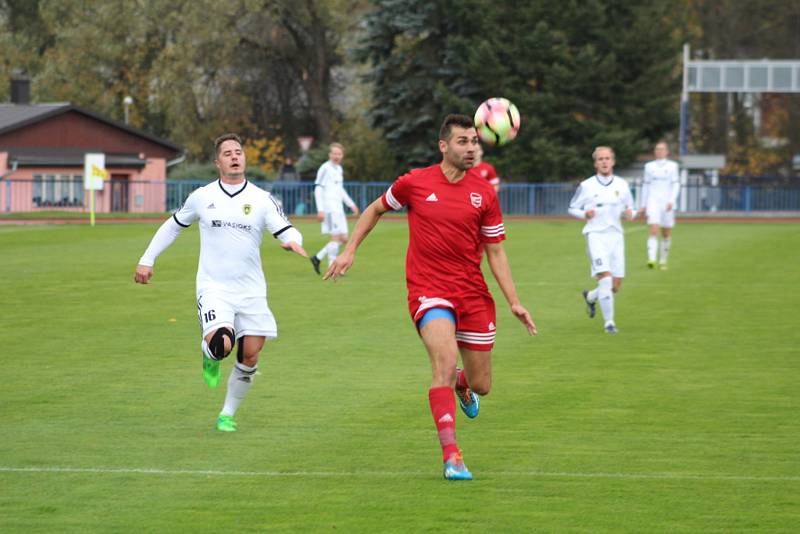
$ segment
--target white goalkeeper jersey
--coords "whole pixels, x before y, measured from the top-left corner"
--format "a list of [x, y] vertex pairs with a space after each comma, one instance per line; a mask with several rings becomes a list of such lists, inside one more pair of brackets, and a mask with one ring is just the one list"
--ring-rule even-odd
[[341, 165], [335, 164], [330, 161], [326, 161], [318, 170], [315, 185], [315, 199], [318, 211], [323, 211], [327, 213], [344, 213], [343, 203], [352, 209], [355, 204], [343, 187], [343, 170]]
[[649, 161], [645, 165], [642, 192], [639, 199], [639, 208], [644, 208], [648, 211], [663, 210], [669, 202], [675, 206], [680, 190], [679, 166], [676, 162], [665, 159]]
[[269, 193], [247, 181], [234, 186], [224, 185], [218, 180], [192, 192], [183, 205], [159, 230], [139, 263], [152, 266], [156, 258], [174, 239], [181, 230], [198, 220], [200, 228], [200, 254], [196, 283], [198, 296], [209, 290], [216, 290], [243, 296], [265, 297], [267, 289], [260, 256], [260, 247], [265, 229], [278, 239], [291, 233], [295, 236], [292, 240], [302, 239], [285, 216], [281, 208]]
[[633, 200], [628, 183], [623, 179], [615, 175], [607, 177], [596, 175], [581, 182], [569, 205], [569, 213], [579, 219], [585, 219], [586, 211], [591, 209], [595, 211], [594, 217], [588, 219], [581, 233], [598, 232], [605, 231], [610, 229], [622, 232], [621, 218], [627, 209], [633, 209]]

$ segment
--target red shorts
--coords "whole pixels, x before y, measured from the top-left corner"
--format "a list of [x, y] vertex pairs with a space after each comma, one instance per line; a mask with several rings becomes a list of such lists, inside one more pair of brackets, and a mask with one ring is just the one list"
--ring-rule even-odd
[[428, 310], [436, 308], [449, 309], [456, 315], [456, 339], [459, 347], [479, 351], [491, 351], [495, 340], [496, 324], [495, 303], [490, 295], [460, 298], [456, 297], [420, 297], [415, 299], [409, 298], [409, 311], [415, 326]]

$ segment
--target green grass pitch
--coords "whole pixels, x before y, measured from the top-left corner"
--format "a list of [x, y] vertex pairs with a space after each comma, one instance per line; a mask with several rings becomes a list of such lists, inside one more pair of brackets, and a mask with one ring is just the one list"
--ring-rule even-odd
[[[323, 283], [313, 274], [309, 261], [282, 251], [271, 238], [262, 246], [272, 309], [278, 318], [280, 338], [266, 345], [256, 383], [237, 415], [240, 432], [222, 435], [212, 428], [226, 389], [208, 390], [203, 383], [193, 290], [199, 242], [196, 227], [186, 231], [159, 259], [151, 286], [134, 285], [131, 272], [158, 224], [1, 226], [0, 347], [0, 532], [439, 532], [447, 529], [475, 532], [796, 532], [800, 523], [800, 237], [797, 224], [684, 222], [676, 228], [669, 272], [645, 269], [645, 229], [642, 223], [627, 225], [627, 276], [617, 300], [618, 336], [603, 335], [601, 318], [586, 318], [579, 290], [591, 286], [579, 221], [508, 220], [506, 245], [518, 289], [541, 331], [532, 339], [510, 314], [491, 277], [489, 282], [498, 303], [499, 330], [493, 359], [494, 387], [474, 422], [458, 415], [457, 436], [476, 481], [456, 484], [442, 480], [439, 447], [427, 403], [430, 365], [406, 313], [403, 267], [407, 229], [402, 220], [384, 220], [363, 245], [348, 277], [336, 283]], [[311, 253], [324, 244], [315, 222], [299, 222]], [[223, 363], [224, 382], [232, 364]]]

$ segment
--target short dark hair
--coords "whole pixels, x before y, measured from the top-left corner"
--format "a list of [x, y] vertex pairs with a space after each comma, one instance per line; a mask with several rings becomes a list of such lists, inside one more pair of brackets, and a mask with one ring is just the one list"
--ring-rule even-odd
[[216, 158], [219, 154], [220, 147], [225, 141], [232, 140], [236, 141], [240, 146], [243, 146], [243, 142], [239, 135], [232, 133], [227, 133], [218, 137], [214, 142], [215, 154]]
[[449, 114], [444, 119], [439, 132], [439, 140], [449, 141], [452, 133], [452, 129], [454, 126], [466, 129], [470, 128], [474, 128], [473, 120], [468, 116], [461, 114]]

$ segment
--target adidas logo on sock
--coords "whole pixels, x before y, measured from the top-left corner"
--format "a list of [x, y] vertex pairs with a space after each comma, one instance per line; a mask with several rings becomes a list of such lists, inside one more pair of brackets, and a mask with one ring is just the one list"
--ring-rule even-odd
[[426, 199], [426, 201], [435, 202], [439, 201], [438, 200], [438, 198], [435, 193], [431, 193]]
[[454, 420], [450, 413], [447, 413], [443, 415], [443, 416], [439, 418], [438, 422], [441, 423], [449, 423], [454, 421]]

